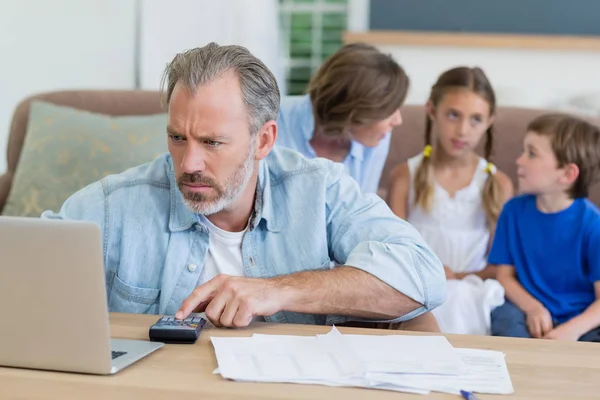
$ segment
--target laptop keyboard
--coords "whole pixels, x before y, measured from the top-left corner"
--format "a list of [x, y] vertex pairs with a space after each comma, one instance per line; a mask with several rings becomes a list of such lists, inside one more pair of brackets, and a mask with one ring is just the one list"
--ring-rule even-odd
[[127, 353], [128, 352], [118, 351], [111, 351], [112, 357], [113, 360]]

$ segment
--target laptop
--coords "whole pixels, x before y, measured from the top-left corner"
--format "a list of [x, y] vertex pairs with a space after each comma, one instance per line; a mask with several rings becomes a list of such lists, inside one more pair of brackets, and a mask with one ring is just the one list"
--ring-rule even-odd
[[95, 374], [113, 374], [119, 371], [162, 347], [164, 343], [138, 340], [111, 339], [105, 282], [101, 232], [99, 227], [92, 222], [51, 220], [44, 219], [0, 216], [0, 366], [4, 366]]

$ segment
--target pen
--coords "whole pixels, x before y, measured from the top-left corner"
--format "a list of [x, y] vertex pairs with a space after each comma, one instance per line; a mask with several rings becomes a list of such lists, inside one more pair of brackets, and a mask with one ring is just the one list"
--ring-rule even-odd
[[462, 395], [465, 400], [480, 400], [477, 396], [470, 392], [462, 390], [460, 390], [461, 395]]

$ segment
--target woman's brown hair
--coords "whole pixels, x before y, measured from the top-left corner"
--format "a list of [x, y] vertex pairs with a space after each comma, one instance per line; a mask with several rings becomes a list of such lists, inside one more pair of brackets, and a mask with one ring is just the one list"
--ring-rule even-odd
[[382, 120], [390, 116], [401, 107], [405, 100], [409, 84], [408, 77], [402, 68], [388, 55], [382, 53], [371, 45], [359, 43], [345, 45], [327, 59], [317, 71], [309, 83], [307, 91], [311, 100], [315, 122], [324, 134], [332, 136], [347, 134], [351, 124], [363, 124]]
[[[470, 90], [480, 96], [488, 102], [490, 109], [490, 115], [495, 115], [496, 103], [494, 91], [484, 72], [479, 68], [457, 67], [444, 72], [433, 86], [429, 99], [434, 109], [439, 104], [446, 93], [452, 90], [463, 89]], [[431, 152], [432, 138], [431, 139], [432, 123], [431, 117], [427, 114], [425, 124], [425, 144], [427, 150], [414, 176], [415, 203], [427, 211], [431, 210], [431, 204], [433, 200], [433, 158], [435, 154]], [[489, 175], [482, 192], [482, 200], [488, 224], [492, 230], [495, 225], [502, 207], [503, 199], [501, 186], [495, 174], [495, 169], [489, 164], [487, 170]], [[484, 157], [489, 163], [493, 152], [493, 125], [486, 130], [486, 137], [484, 147]]]

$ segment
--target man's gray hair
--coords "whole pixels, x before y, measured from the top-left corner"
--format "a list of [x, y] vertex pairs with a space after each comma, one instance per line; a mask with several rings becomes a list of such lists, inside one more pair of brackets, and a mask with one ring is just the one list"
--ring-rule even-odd
[[214, 81], [230, 70], [236, 72], [239, 78], [243, 99], [248, 113], [250, 133], [255, 135], [266, 121], [277, 120], [280, 104], [280, 93], [275, 77], [265, 64], [249, 52], [247, 48], [236, 45], [221, 46], [213, 42], [203, 47], [191, 49], [176, 55], [172, 62], [168, 64], [163, 76], [161, 86], [164, 90], [166, 82], [166, 101], [168, 105], [174, 89], [177, 83], [181, 83], [194, 94], [200, 86]]

